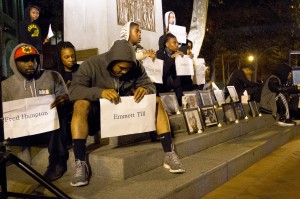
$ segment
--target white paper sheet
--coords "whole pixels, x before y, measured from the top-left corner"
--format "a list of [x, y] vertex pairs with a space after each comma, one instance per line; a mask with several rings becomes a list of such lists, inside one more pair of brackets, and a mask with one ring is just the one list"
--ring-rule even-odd
[[155, 130], [155, 125], [156, 97], [155, 93], [150, 95], [145, 95], [143, 99], [138, 103], [135, 102], [133, 96], [125, 97], [121, 97], [121, 103], [115, 104], [106, 99], [100, 99], [101, 137], [101, 138], [118, 136], [153, 131]]
[[26, 98], [25, 99], [3, 102], [3, 111], [4, 131], [4, 135], [5, 139], [10, 138], [16, 138], [21, 137], [38, 134], [55, 130], [59, 128], [59, 121], [56, 108], [50, 109], [50, 105], [55, 99], [54, 95], [47, 95], [42, 97]]

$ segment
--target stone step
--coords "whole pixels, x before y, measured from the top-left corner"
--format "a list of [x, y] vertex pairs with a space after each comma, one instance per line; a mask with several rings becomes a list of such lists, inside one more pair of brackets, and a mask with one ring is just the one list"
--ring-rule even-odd
[[[181, 198], [197, 199], [224, 183], [287, 142], [291, 139], [299, 134], [300, 126], [282, 127], [276, 125], [262, 126], [268, 123], [262, 118], [253, 119], [254, 123], [249, 124], [251, 120], [245, 122], [244, 127], [242, 122], [238, 124], [233, 124], [234, 128], [229, 128], [227, 133], [215, 131], [207, 132], [207, 136], [201, 135], [193, 135], [194, 139], [190, 136], [179, 136], [175, 139], [177, 152], [182, 158], [182, 162], [187, 172], [183, 174], [171, 174], [161, 166], [126, 179], [119, 179], [107, 177], [99, 175], [92, 175], [89, 186], [78, 188], [69, 186], [71, 173], [69, 172], [60, 179], [53, 183], [57, 186], [72, 198], [90, 198], [103, 198], [107, 199], [114, 198], [128, 198], [132, 199], [147, 198], [151, 199], [158, 198]], [[8, 167], [8, 183], [10, 191], [18, 190], [24, 192], [32, 192], [33, 190], [49, 194], [35, 182], [27, 177], [21, 172], [17, 172], [15, 166], [12, 165]], [[146, 144], [141, 144], [144, 154], [150, 154], [149, 160], [152, 153], [150, 149], [154, 150], [158, 155], [152, 160], [160, 163], [160, 150], [157, 143], [148, 143]], [[149, 162], [143, 163], [144, 159], [132, 158], [132, 165], [139, 167], [146, 167]], [[132, 154], [141, 152], [136, 152], [138, 146], [128, 147], [122, 149], [127, 152], [131, 151], [131, 155], [126, 155], [128, 159], [136, 156]], [[196, 136], [203, 137], [207, 137], [206, 141], [214, 142], [216, 145], [209, 147], [209, 144], [200, 139], [196, 142], [191, 142], [187, 144], [190, 140], [197, 140]], [[221, 142], [223, 136], [226, 137], [235, 137], [225, 142]], [[103, 154], [108, 153], [115, 150], [104, 150]], [[97, 169], [100, 165], [94, 165], [93, 173]], [[120, 157], [116, 157], [116, 165], [120, 161]], [[199, 150], [199, 145], [203, 145], [205, 149]], [[249, 128], [252, 132], [243, 133]], [[124, 152], [120, 156], [128, 154]], [[106, 168], [108, 173], [110, 168]], [[236, 135], [228, 135], [231, 133]]]
[[[91, 167], [93, 176], [96, 176], [120, 180], [129, 178], [143, 173], [161, 166], [163, 163], [164, 155], [160, 142], [151, 142], [148, 140], [129, 145], [116, 147], [111, 145], [107, 145], [99, 146], [98, 144], [88, 146], [88, 162]], [[180, 158], [188, 156], [214, 146], [256, 130], [272, 125], [275, 121], [271, 115], [263, 115], [260, 117], [250, 118], [247, 120], [242, 120], [238, 123], [229, 124], [227, 125], [223, 123], [221, 128], [216, 126], [205, 129], [203, 133], [199, 134], [188, 135], [186, 132], [175, 134], [174, 142], [177, 153]], [[32, 161], [32, 166], [36, 168], [40, 167], [42, 171], [46, 169], [48, 162], [48, 151], [44, 148], [35, 155]], [[74, 157], [72, 149], [70, 149], [70, 157], [68, 163], [68, 168], [71, 168], [74, 161]]]

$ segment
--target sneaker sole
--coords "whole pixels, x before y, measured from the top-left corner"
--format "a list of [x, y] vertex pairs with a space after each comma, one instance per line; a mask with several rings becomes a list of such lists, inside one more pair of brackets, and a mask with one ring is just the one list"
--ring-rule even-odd
[[180, 174], [181, 173], [185, 173], [185, 170], [184, 169], [180, 169], [174, 170], [170, 168], [170, 166], [164, 163], [163, 167], [169, 170], [169, 172], [174, 173], [176, 173]]
[[72, 183], [71, 181], [70, 185], [74, 187], [78, 187], [88, 185], [88, 181], [84, 181], [86, 182], [82, 182]]
[[290, 124], [282, 122], [278, 122], [278, 125], [281, 126], [295, 126], [295, 124]]

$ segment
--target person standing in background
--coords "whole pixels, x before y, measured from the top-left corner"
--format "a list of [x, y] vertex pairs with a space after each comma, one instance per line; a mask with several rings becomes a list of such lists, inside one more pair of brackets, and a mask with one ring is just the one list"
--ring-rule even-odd
[[44, 40], [42, 37], [40, 28], [36, 22], [38, 20], [40, 13], [41, 9], [39, 6], [35, 5], [30, 5], [25, 8], [24, 16], [24, 20], [19, 23], [19, 43], [25, 43], [33, 46], [37, 49], [41, 56], [40, 57], [41, 65], [43, 62], [43, 55], [42, 57], [43, 51], [43, 44], [44, 44], [50, 41], [47, 37]]
[[164, 23], [165, 25], [164, 30], [164, 34], [161, 36], [160, 36], [158, 44], [159, 45], [159, 49], [165, 50], [164, 49], [164, 42], [166, 38], [166, 35], [171, 32], [169, 32], [169, 25], [176, 25], [176, 17], [174, 12], [173, 11], [169, 11], [165, 13], [164, 18]]

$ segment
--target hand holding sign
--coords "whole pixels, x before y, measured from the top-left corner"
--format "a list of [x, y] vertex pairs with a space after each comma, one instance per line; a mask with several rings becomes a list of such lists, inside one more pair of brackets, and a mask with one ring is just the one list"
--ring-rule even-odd
[[142, 87], [138, 87], [134, 94], [134, 99], [138, 104], [148, 92], [147, 89], [146, 89]]
[[114, 104], [118, 104], [121, 100], [119, 95], [116, 91], [115, 89], [105, 89], [102, 91], [101, 98], [102, 98], [106, 99], [114, 103]]

